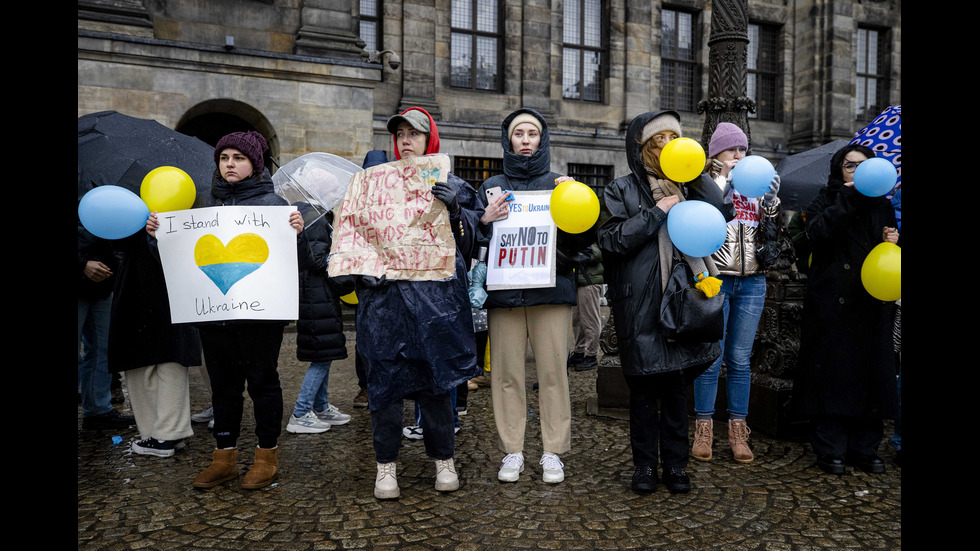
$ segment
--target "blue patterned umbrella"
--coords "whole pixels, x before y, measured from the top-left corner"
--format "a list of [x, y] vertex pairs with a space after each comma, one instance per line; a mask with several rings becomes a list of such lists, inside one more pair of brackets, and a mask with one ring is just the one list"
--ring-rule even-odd
[[848, 143], [867, 146], [875, 152], [877, 156], [890, 160], [895, 166], [898, 172], [897, 186], [886, 196], [890, 197], [900, 189], [901, 185], [901, 104], [887, 108], [870, 123], [855, 134], [854, 138]]

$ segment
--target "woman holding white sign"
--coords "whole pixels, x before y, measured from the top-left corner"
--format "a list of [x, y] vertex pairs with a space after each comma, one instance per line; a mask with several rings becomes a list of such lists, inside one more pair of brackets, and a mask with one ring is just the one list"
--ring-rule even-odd
[[[425, 280], [377, 278], [363, 275], [358, 277], [357, 346], [365, 365], [373, 441], [377, 465], [374, 494], [377, 499], [394, 499], [400, 496], [396, 465], [402, 438], [403, 401], [408, 397], [420, 405], [424, 423], [423, 438], [426, 454], [436, 462], [435, 490], [448, 492], [458, 490], [459, 482], [455, 466], [454, 415], [450, 393], [457, 386], [478, 374], [466, 276], [481, 210], [476, 209], [473, 192], [466, 182], [450, 173], [445, 179], [438, 178], [425, 198], [430, 210], [439, 200], [446, 206], [455, 249], [453, 275], [448, 279]], [[393, 136], [394, 156], [400, 161], [439, 152], [438, 129], [429, 114], [420, 108], [412, 107], [388, 120], [387, 127]], [[384, 163], [370, 170], [389, 170]]]
[[682, 262], [667, 232], [668, 213], [682, 198], [703, 200], [720, 209], [727, 220], [735, 216], [730, 204], [724, 205], [722, 191], [705, 175], [689, 183], [676, 183], [665, 177], [660, 164], [661, 153], [668, 142], [682, 136], [680, 115], [673, 111], [643, 113], [632, 120], [626, 135], [626, 152], [631, 174], [616, 179], [606, 187], [605, 201], [610, 217], [597, 232], [602, 252], [609, 299], [613, 311], [623, 371], [630, 393], [630, 435], [634, 467], [632, 490], [638, 492], [652, 492], [659, 481], [657, 470], [662, 463], [664, 483], [671, 493], [688, 492], [692, 486], [685, 470], [688, 460], [687, 387], [691, 378], [701, 373], [719, 356], [720, 348], [717, 342], [694, 343], [668, 340], [660, 327], [662, 292], [675, 263]]
[[[571, 448], [571, 419], [569, 389], [566, 368], [572, 308], [576, 301], [576, 284], [572, 259], [562, 251], [582, 251], [594, 240], [594, 230], [589, 230], [578, 236], [552, 229], [550, 235], [558, 234], [552, 262], [556, 263], [553, 286], [528, 288], [515, 284], [506, 289], [490, 290], [485, 305], [488, 311], [493, 407], [501, 450], [505, 453], [497, 478], [504, 483], [517, 481], [524, 469], [524, 437], [527, 419], [527, 404], [525, 384], [525, 361], [528, 338], [533, 348], [538, 375], [543, 455], [540, 460], [543, 482], [558, 483], [564, 480], [563, 464], [558, 456]], [[550, 191], [567, 178], [550, 170], [550, 143], [547, 122], [533, 109], [522, 108], [510, 114], [502, 123], [503, 174], [488, 178], [477, 192], [477, 198], [485, 208], [480, 228], [488, 237], [509, 215], [509, 206], [514, 192]], [[504, 237], [497, 237], [491, 249], [488, 261], [501, 263], [502, 255], [520, 257], [519, 247], [507, 247]], [[532, 262], [511, 271], [518, 280], [518, 272], [527, 272], [539, 255], [531, 254]], [[526, 245], [528, 238], [516, 229], [514, 235]]]

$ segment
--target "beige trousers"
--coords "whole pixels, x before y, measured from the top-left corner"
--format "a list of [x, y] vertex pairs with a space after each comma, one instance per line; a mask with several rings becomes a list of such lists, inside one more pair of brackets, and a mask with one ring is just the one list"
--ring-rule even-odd
[[572, 316], [572, 324], [574, 336], [574, 352], [593, 357], [597, 356], [599, 351], [599, 338], [601, 330], [601, 322], [600, 301], [602, 290], [602, 284], [581, 286], [577, 288], [577, 305], [573, 307]]
[[176, 440], [193, 436], [191, 427], [188, 380], [188, 368], [173, 362], [168, 362], [125, 371], [126, 382], [133, 411], [141, 439], [154, 438], [161, 440]]
[[529, 338], [534, 354], [539, 385], [538, 391], [543, 451], [558, 454], [570, 450], [570, 435], [571, 419], [569, 389], [566, 367], [568, 352], [568, 337], [571, 320], [571, 304], [541, 305], [523, 308], [496, 308], [488, 311], [491, 363], [491, 386], [494, 416], [499, 438], [500, 448], [506, 453], [523, 452], [527, 416], [527, 404], [525, 378], [525, 363], [527, 343]]

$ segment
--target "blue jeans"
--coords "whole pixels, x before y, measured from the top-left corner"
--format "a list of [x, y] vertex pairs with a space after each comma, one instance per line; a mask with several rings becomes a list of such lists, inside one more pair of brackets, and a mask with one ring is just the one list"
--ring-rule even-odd
[[298, 417], [304, 416], [312, 409], [316, 411], [322, 411], [328, 407], [328, 381], [331, 361], [312, 362], [309, 367], [302, 383], [293, 411], [293, 416]]
[[753, 343], [764, 306], [766, 293], [765, 275], [745, 276], [747, 277], [719, 276], [722, 281], [721, 292], [725, 294], [724, 308], [725, 332], [720, 343], [722, 354], [694, 383], [695, 411], [699, 418], [710, 418], [714, 413], [720, 369], [723, 358], [727, 368], [726, 388], [729, 416], [743, 419], [747, 416], [751, 383], [750, 360]]
[[112, 410], [110, 385], [112, 377], [108, 370], [107, 345], [112, 295], [103, 299], [78, 299], [78, 341], [80, 345], [84, 342], [84, 353], [79, 354], [77, 370], [79, 389], [82, 399], [83, 418], [106, 413]]

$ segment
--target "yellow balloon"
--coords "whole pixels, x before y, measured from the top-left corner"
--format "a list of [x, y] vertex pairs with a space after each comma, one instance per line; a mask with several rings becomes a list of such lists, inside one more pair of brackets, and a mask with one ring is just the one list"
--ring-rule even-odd
[[140, 196], [152, 212], [164, 212], [188, 209], [192, 206], [196, 197], [196, 187], [191, 177], [185, 172], [177, 167], [167, 166], [162, 166], [152, 170], [144, 177], [140, 189]]
[[358, 300], [354, 291], [353, 290], [350, 294], [344, 295], [340, 297], [341, 301], [345, 303], [345, 304], [354, 305], [358, 304]]
[[555, 187], [552, 193], [550, 201], [550, 213], [558, 228], [568, 233], [576, 234], [581, 233], [591, 228], [598, 219], [600, 206], [599, 201], [594, 191], [585, 184], [575, 181], [565, 181]]
[[892, 243], [884, 242], [873, 248], [864, 261], [861, 271], [861, 280], [868, 293], [879, 300], [892, 302], [901, 298], [901, 248]]
[[690, 182], [696, 178], [704, 171], [706, 156], [703, 148], [698, 142], [690, 138], [677, 138], [669, 142], [662, 150], [660, 157], [660, 165], [666, 177], [675, 182], [682, 183]]

